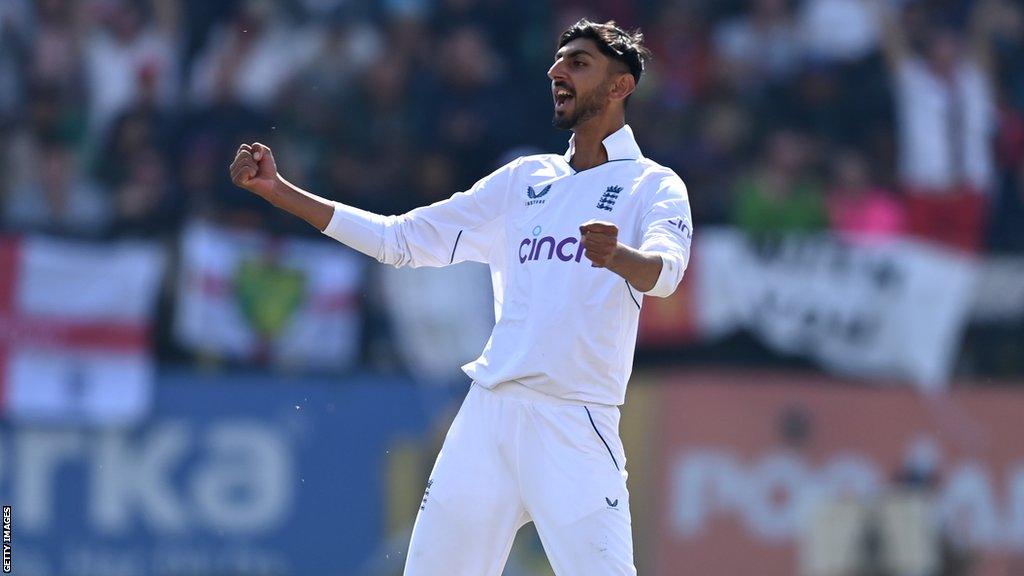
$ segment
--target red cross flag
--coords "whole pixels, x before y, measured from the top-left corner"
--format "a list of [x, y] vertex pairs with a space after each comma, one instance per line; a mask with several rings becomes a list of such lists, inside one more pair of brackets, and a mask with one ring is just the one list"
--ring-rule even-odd
[[334, 242], [270, 235], [260, 231], [233, 229], [198, 220], [188, 224], [182, 235], [175, 326], [176, 337], [182, 346], [211, 358], [294, 369], [340, 370], [353, 367], [359, 350], [359, 291], [363, 283], [364, 257]]
[[0, 237], [0, 408], [5, 419], [102, 424], [123, 424], [135, 421], [147, 413], [152, 395], [154, 364], [150, 350], [150, 333], [154, 304], [164, 268], [164, 255], [158, 246], [147, 243], [88, 243], [39, 237]]

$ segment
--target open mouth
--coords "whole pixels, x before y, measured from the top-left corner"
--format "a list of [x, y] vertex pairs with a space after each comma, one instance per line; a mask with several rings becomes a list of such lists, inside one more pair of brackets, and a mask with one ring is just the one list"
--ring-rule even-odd
[[570, 102], [574, 99], [574, 95], [572, 91], [563, 87], [556, 87], [553, 92], [554, 103], [556, 111], [562, 109]]

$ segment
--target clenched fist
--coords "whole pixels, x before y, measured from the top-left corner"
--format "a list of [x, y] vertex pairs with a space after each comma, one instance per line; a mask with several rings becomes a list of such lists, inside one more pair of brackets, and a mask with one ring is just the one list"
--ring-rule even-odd
[[617, 253], [618, 245], [617, 237], [619, 229], [612, 223], [596, 221], [589, 221], [580, 226], [581, 240], [584, 250], [584, 254], [591, 262], [593, 267], [599, 267], [606, 268], [610, 267]]
[[270, 148], [260, 143], [253, 143], [252, 145], [246, 144], [241, 145], [229, 169], [232, 181], [236, 185], [265, 198], [269, 196], [277, 182], [277, 167]]

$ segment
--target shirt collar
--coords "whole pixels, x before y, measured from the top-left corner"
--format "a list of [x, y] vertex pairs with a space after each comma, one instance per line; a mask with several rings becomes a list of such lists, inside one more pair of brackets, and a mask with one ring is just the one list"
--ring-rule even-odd
[[[640, 149], [636, 142], [632, 131], [627, 123], [623, 127], [609, 135], [602, 141], [608, 156], [608, 161], [621, 160], [639, 160], [642, 156]], [[568, 148], [564, 155], [565, 162], [569, 163], [575, 151], [575, 133], [570, 137]]]

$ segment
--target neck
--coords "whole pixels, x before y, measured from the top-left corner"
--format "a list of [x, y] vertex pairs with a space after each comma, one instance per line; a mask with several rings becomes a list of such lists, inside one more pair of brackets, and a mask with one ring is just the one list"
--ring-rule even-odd
[[613, 133], [622, 128], [625, 123], [623, 114], [613, 118], [594, 118], [574, 128], [574, 152], [569, 164], [577, 171], [580, 171], [595, 167], [608, 161], [608, 155], [603, 145], [603, 140]]

